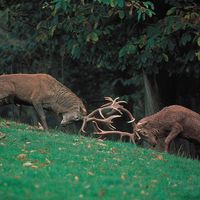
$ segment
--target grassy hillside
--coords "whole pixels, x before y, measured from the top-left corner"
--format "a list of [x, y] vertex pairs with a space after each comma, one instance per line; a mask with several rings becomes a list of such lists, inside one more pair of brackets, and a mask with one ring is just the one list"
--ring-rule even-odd
[[49, 133], [33, 129], [25, 125], [1, 121], [0, 131], [6, 134], [5, 138], [0, 139], [0, 199], [5, 200], [12, 199], [72, 199], [128, 199], [147, 199], [158, 200], [167, 199], [186, 200], [191, 199], [195, 200], [200, 199], [200, 165], [199, 161], [192, 160], [143, 149], [139, 148], [132, 144], [107, 141], [100, 141], [86, 137], [79, 136], [50, 131]]

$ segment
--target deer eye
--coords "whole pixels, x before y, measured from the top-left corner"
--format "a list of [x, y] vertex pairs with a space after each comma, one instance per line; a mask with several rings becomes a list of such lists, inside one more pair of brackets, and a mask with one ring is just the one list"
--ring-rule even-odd
[[79, 119], [79, 117], [77, 115], [75, 118], [74, 116], [74, 120], [78, 121]]
[[149, 135], [144, 131], [141, 131], [141, 134], [146, 137]]

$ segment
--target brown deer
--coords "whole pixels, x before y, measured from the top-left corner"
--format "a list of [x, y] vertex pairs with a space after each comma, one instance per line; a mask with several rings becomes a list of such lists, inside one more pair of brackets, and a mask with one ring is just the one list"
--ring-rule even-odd
[[61, 125], [65, 125], [73, 121], [82, 120], [86, 114], [86, 109], [81, 99], [77, 96], [69, 89], [55, 79], [51, 76], [47, 74], [11, 74], [7, 75], [0, 75], [0, 104], [13, 104], [11, 103], [20, 104], [33, 105], [40, 119], [42, 125], [44, 129], [48, 129], [45, 116], [44, 109], [51, 110], [57, 114], [62, 114], [62, 118]]
[[146, 117], [142, 119], [136, 124], [135, 128], [135, 132], [137, 132], [141, 137], [143, 139], [153, 146], [155, 146], [157, 143], [158, 138], [165, 138], [165, 151], [169, 153], [169, 147], [171, 142], [178, 136], [200, 143], [200, 115], [197, 113], [189, 109], [182, 106], [176, 105], [172, 105], [162, 109], [162, 110], [152, 115]]
[[[178, 136], [193, 140], [198, 143], [200, 143], [200, 115], [193, 111], [182, 106], [176, 105], [169, 106], [154, 114], [146, 117], [142, 119], [136, 124], [135, 119], [129, 111], [123, 107], [124, 101], [118, 101], [118, 98], [114, 99], [109, 97], [105, 97], [108, 103], [90, 113], [89, 115], [84, 118], [83, 124], [81, 130], [83, 132], [85, 132], [85, 127], [88, 122], [92, 121], [94, 124], [96, 129], [95, 134], [102, 135], [112, 134], [116, 134], [120, 135], [120, 139], [124, 136], [128, 136], [131, 142], [135, 143], [142, 139], [146, 141], [153, 146], [155, 146], [159, 138], [165, 138], [165, 151], [169, 153], [169, 147], [171, 142]], [[121, 131], [117, 130], [112, 124], [114, 119], [122, 116], [123, 113], [127, 114], [130, 119], [129, 123], [131, 123], [133, 128], [131, 133]], [[101, 113], [106, 110], [110, 110], [110, 113], [117, 112], [117, 115], [111, 115], [107, 117]], [[110, 130], [102, 130], [99, 125], [101, 123], [107, 124]], [[101, 117], [95, 117], [97, 113]]]

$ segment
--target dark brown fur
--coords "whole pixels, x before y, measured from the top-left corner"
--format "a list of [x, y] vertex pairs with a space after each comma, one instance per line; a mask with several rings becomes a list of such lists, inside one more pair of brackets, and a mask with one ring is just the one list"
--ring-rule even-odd
[[136, 131], [140, 134], [142, 138], [152, 145], [156, 145], [157, 143], [157, 139], [160, 138], [165, 138], [165, 150], [169, 152], [169, 146], [172, 140], [173, 140], [178, 136], [196, 141], [198, 143], [200, 143], [200, 115], [197, 113], [189, 109], [182, 106], [176, 105], [171, 105], [173, 106], [166, 107], [164, 108], [160, 111], [150, 116], [148, 116], [142, 119], [136, 124], [135, 131]]
[[40, 118], [42, 125], [44, 129], [48, 129], [43, 108], [54, 111], [57, 114], [62, 113], [63, 117], [61, 124], [66, 124], [74, 120], [78, 120], [82, 119], [85, 114], [86, 116], [86, 110], [81, 99], [75, 95], [72, 91], [63, 85], [51, 76], [47, 74], [12, 74], [8, 75], [0, 75], [0, 104], [8, 104], [12, 103], [23, 104], [28, 104], [33, 105]]

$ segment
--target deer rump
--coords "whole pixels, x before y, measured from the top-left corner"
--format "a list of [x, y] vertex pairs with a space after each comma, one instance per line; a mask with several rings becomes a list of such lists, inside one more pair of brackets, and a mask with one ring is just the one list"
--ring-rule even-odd
[[45, 74], [12, 74], [8, 75], [0, 75], [0, 105], [8, 104], [33, 105], [38, 115], [42, 125], [44, 129], [48, 129], [45, 116], [44, 109], [53, 111], [57, 114], [62, 114], [63, 119], [60, 124], [65, 125], [73, 121], [81, 120], [86, 114], [86, 110], [84, 105], [81, 99], [77, 96], [69, 89], [63, 85], [55, 79], [49, 75]]
[[169, 153], [169, 146], [172, 141], [178, 136], [179, 136], [200, 144], [200, 115], [197, 113], [189, 109], [182, 106], [176, 105], [172, 105], [162, 109], [162, 110], [152, 115], [146, 117], [140, 120], [136, 125], [135, 130], [141, 137], [143, 139], [153, 146], [155, 146], [157, 143], [158, 138], [165, 138], [165, 151]]

